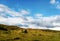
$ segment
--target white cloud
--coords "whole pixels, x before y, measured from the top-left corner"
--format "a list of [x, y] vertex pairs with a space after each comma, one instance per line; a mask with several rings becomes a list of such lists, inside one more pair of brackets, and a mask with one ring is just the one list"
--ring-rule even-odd
[[19, 12], [22, 14], [30, 14], [30, 12], [26, 10], [24, 10], [24, 9]]
[[50, 2], [51, 4], [55, 4], [56, 2], [56, 0], [51, 0]]
[[20, 13], [17, 12], [12, 10], [8, 7], [2, 4], [0, 4], [0, 15], [9, 17], [7, 15], [14, 17], [16, 16], [20, 16]]
[[50, 3], [54, 5], [55, 4], [59, 4], [59, 1], [55, 0], [50, 0]]
[[[60, 28], [60, 24], [59, 26], [60, 22], [60, 15], [51, 16], [47, 17], [44, 17], [42, 14], [38, 13], [34, 16], [37, 18], [35, 18], [32, 16], [28, 16], [24, 17], [23, 14], [29, 14], [29, 12], [25, 10], [21, 11], [22, 12], [17, 12], [13, 10], [12, 10], [8, 7], [4, 5], [0, 4], [0, 24], [13, 25], [17, 25], [18, 26], [23, 25], [20, 27], [24, 28], [28, 28], [39, 29], [51, 29], [49, 28], [54, 29], [56, 28], [57, 29], [56, 30], [60, 30], [60, 29], [59, 29], [56, 27], [59, 27]], [[39, 18], [38, 19], [38, 17], [39, 17]]]
[[55, 30], [60, 31], [60, 27], [57, 27], [53, 28], [48, 28], [51, 30]]
[[[19, 12], [13, 10], [6, 6], [2, 4], [0, 4], [0, 14], [1, 16], [5, 16], [9, 17], [10, 16], [15, 17], [22, 17], [20, 16], [24, 15], [31, 13], [27, 10], [24, 10], [24, 9]], [[8, 16], [6, 15], [10, 15]]]
[[60, 5], [57, 5], [56, 8], [59, 9], [60, 9]]
[[43, 15], [39, 13], [38, 12], [35, 16], [39, 18], [43, 16]]
[[25, 21], [23, 15], [24, 14], [28, 14], [28, 11], [24, 10], [21, 10], [21, 12], [17, 12], [4, 5], [2, 4], [0, 4], [0, 23], [11, 25], [21, 24], [25, 24], [23, 22]]
[[60, 9], [60, 2], [56, 0], [50, 0], [50, 4], [52, 4], [56, 9]]

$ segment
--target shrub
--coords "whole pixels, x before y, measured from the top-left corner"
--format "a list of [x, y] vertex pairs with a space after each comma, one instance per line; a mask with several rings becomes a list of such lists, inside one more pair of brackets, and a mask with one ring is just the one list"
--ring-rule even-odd
[[18, 37], [16, 38], [13, 39], [16, 40], [21, 39]]
[[0, 27], [0, 30], [8, 31], [6, 28], [2, 27]]
[[28, 33], [28, 31], [26, 30], [24, 30], [24, 33]]
[[35, 41], [40, 41], [38, 40], [32, 40]]

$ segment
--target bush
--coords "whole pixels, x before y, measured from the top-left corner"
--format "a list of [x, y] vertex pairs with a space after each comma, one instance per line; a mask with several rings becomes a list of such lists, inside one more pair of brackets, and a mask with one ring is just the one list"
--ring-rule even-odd
[[32, 40], [35, 41], [40, 41], [38, 40]]
[[0, 30], [8, 31], [6, 28], [2, 27], [0, 27]]
[[24, 30], [24, 33], [28, 33], [28, 31], [26, 30]]
[[18, 37], [16, 38], [13, 39], [16, 40], [21, 39]]

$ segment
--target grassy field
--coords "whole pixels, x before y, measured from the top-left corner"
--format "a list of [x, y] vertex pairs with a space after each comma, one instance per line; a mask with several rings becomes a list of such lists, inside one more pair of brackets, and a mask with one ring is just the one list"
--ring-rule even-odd
[[47, 30], [35, 29], [26, 29], [20, 28], [16, 26], [8, 26], [0, 24], [0, 41], [60, 41], [60, 31]]

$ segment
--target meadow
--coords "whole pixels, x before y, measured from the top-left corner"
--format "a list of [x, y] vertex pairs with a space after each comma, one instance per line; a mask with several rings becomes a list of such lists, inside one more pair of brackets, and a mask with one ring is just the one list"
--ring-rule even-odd
[[9, 26], [1, 24], [0, 25], [0, 41], [60, 41], [60, 31], [56, 31], [50, 30], [46, 29], [48, 30], [37, 29], [33, 29], [29, 28], [30, 29], [25, 29], [20, 27], [14, 26]]

